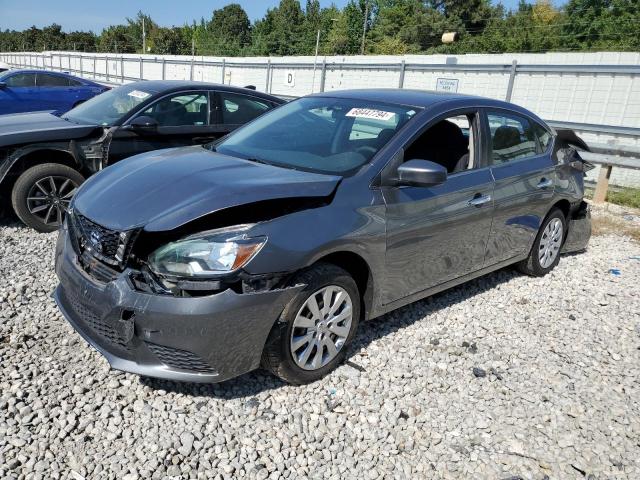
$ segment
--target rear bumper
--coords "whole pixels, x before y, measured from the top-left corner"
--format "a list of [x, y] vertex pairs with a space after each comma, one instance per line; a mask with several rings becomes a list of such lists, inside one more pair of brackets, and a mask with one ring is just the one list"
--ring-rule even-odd
[[582, 201], [578, 209], [571, 214], [568, 220], [568, 233], [561, 251], [564, 253], [577, 252], [585, 249], [590, 239], [592, 230], [591, 221], [591, 213], [589, 204], [583, 201]]
[[230, 290], [204, 297], [186, 298], [137, 292], [129, 279], [132, 271], [126, 270], [114, 281], [104, 284], [95, 281], [78, 266], [66, 232], [62, 229], [56, 251], [56, 272], [60, 282], [54, 293], [55, 300], [66, 319], [85, 340], [105, 357], [113, 368], [141, 375], [188, 382], [219, 382], [245, 373], [258, 367], [267, 335], [286, 304], [303, 286], [298, 286], [286, 289], [244, 294], [238, 294]]

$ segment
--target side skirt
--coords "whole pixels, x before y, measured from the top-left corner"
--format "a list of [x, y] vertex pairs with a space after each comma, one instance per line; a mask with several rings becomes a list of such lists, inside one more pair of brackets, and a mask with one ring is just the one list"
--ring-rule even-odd
[[512, 258], [490, 266], [481, 269], [463, 276], [438, 285], [402, 298], [385, 305], [380, 306], [373, 310], [367, 320], [376, 318], [389, 312], [407, 305], [414, 302], [443, 291], [460, 285], [469, 281], [518, 262], [525, 259], [527, 255]]

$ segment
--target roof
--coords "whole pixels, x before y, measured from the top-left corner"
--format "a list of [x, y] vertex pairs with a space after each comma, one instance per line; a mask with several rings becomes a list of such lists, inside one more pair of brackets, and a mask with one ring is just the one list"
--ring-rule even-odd
[[233, 92], [238, 93], [247, 94], [279, 103], [284, 103], [283, 99], [266, 93], [251, 89], [231, 86], [229, 85], [196, 81], [182, 80], [145, 80], [125, 84], [128, 86], [136, 85], [146, 90], [158, 93], [168, 93], [175, 90], [181, 90], [186, 88], [203, 89], [215, 89], [221, 91]]
[[1, 73], [6, 74], [23, 73], [34, 74], [48, 74], [56, 76], [60, 76], [74, 79], [89, 84], [99, 85], [95, 81], [77, 76], [72, 74], [68, 72], [60, 71], [53, 71], [41, 69], [12, 69]]
[[484, 97], [454, 93], [423, 90], [384, 88], [377, 89], [361, 89], [330, 91], [311, 95], [315, 97], [344, 98], [410, 106], [424, 109], [437, 105], [443, 109], [447, 108], [482, 107], [504, 108], [527, 115], [544, 124], [544, 121], [531, 112], [517, 105], [504, 101]]

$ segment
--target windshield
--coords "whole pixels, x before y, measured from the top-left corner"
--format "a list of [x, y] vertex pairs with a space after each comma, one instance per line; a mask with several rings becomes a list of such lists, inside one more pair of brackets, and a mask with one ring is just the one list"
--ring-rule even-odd
[[391, 138], [403, 125], [417, 113], [415, 108], [360, 100], [320, 97], [306, 97], [284, 105], [260, 117], [246, 126], [239, 129], [215, 146], [215, 150], [224, 154], [290, 168], [321, 173], [348, 175], [369, 161]]
[[86, 124], [93, 124], [105, 126], [113, 125], [125, 116], [140, 104], [152, 96], [155, 93], [146, 91], [139, 84], [122, 86], [98, 95], [67, 112], [62, 118], [75, 123]]

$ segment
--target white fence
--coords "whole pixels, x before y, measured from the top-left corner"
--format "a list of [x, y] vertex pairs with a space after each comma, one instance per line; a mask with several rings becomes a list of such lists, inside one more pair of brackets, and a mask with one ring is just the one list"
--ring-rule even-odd
[[[110, 83], [125, 83], [142, 79], [184, 79], [239, 85], [254, 85], [260, 90], [283, 96], [301, 96], [313, 92], [351, 88], [387, 87], [454, 91], [511, 101], [533, 111], [554, 126], [574, 128], [590, 144], [640, 148], [640, 53], [626, 52], [469, 55], [434, 55], [323, 57], [315, 61], [314, 57], [273, 57], [235, 58], [101, 54], [69, 52], [43, 52], [39, 53], [0, 53], [0, 60], [14, 67], [33, 67], [70, 72], [88, 78]], [[611, 180], [614, 184], [640, 186], [640, 171], [615, 169]], [[597, 177], [597, 170], [590, 175]]]

